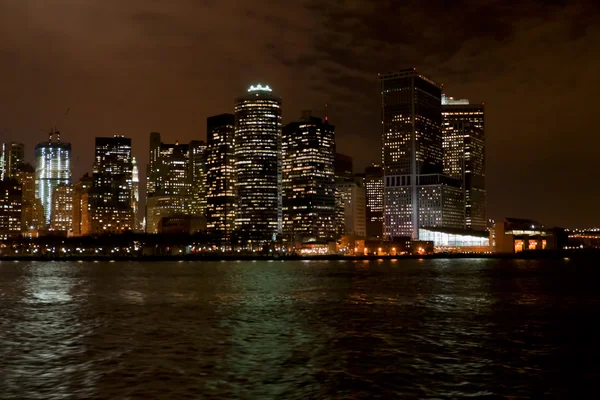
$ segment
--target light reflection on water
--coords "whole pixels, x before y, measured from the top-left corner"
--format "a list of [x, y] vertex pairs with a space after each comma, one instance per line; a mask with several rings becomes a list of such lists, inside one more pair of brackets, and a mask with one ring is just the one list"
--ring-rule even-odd
[[456, 260], [345, 261], [160, 263], [0, 263], [0, 399], [127, 398], [327, 398], [360, 397], [369, 398], [537, 396], [540, 392], [551, 396], [568, 395], [572, 398], [588, 389], [599, 371], [593, 362], [598, 356], [596, 320], [599, 314], [596, 270], [581, 264], [575, 276], [561, 261]]

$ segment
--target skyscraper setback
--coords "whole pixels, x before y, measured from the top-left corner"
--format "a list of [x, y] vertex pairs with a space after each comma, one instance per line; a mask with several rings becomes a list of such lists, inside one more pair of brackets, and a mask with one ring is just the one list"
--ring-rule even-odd
[[444, 173], [461, 180], [463, 184], [465, 200], [465, 224], [467, 229], [482, 230], [487, 229], [487, 212], [485, 172], [485, 141], [484, 118], [484, 104], [470, 104], [469, 100], [465, 99], [456, 100], [450, 97], [442, 96], [442, 103], [444, 164]]
[[[71, 144], [60, 141], [60, 132], [51, 132], [48, 141], [40, 143], [35, 147], [36, 171], [36, 198], [40, 199], [44, 210], [44, 216], [45, 224], [49, 225], [51, 221], [52, 197], [55, 187], [61, 184], [69, 184], [71, 177]], [[53, 141], [54, 137], [57, 140]]]
[[293, 241], [312, 239], [336, 239], [336, 207], [334, 166], [335, 162], [335, 128], [326, 121], [311, 116], [309, 112], [305, 112], [301, 121], [288, 124], [283, 129], [282, 147], [283, 173], [282, 183], [283, 189], [283, 234]]
[[460, 181], [443, 175], [443, 167], [441, 97], [441, 85], [419, 73], [414, 68], [394, 73], [380, 75], [382, 102], [382, 150], [384, 181], [384, 235], [389, 236], [409, 236], [417, 240], [419, 236], [419, 227], [447, 227], [460, 228], [464, 227], [464, 202]]
[[281, 98], [274, 96], [269, 86], [264, 87], [260, 85], [249, 87], [247, 94], [237, 99], [235, 106], [235, 162], [237, 179], [236, 188], [238, 203], [236, 221], [236, 228], [245, 240], [260, 243], [274, 239], [282, 230], [281, 148]]

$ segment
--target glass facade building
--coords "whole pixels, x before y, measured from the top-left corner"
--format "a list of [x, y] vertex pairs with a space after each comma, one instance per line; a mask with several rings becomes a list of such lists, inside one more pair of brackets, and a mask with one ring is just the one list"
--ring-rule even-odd
[[465, 224], [468, 229], [487, 230], [487, 208], [486, 195], [484, 109], [484, 104], [470, 104], [467, 99], [456, 100], [452, 98], [442, 97], [444, 173], [461, 180], [463, 184], [465, 199]]
[[8, 178], [0, 181], [0, 241], [19, 238], [21, 232], [22, 195], [22, 189], [17, 180], [13, 178]]
[[[71, 144], [60, 142], [60, 137], [58, 133], [51, 134], [48, 142], [39, 143], [35, 148], [36, 174], [36, 198], [40, 199], [43, 207], [45, 225], [49, 225], [51, 221], [52, 197], [55, 187], [61, 184], [69, 184], [71, 179]], [[52, 141], [54, 135], [57, 137], [57, 141]]]
[[380, 238], [383, 234], [383, 221], [384, 199], [383, 170], [379, 165], [373, 165], [365, 169], [366, 210], [367, 237], [372, 238]]
[[0, 143], [0, 180], [11, 178], [15, 178], [17, 172], [18, 172], [20, 165], [24, 164], [24, 144], [12, 142]]
[[235, 106], [235, 132], [234, 136], [235, 146], [236, 188], [238, 203], [236, 221], [236, 229], [243, 242], [251, 241], [254, 245], [275, 239], [282, 231], [281, 143], [282, 133], [281, 98], [273, 95], [270, 87], [251, 86], [246, 95], [237, 99]]
[[326, 121], [310, 116], [310, 113], [305, 113], [301, 121], [288, 124], [283, 128], [282, 145], [282, 176], [283, 198], [282, 206], [283, 212], [283, 235], [293, 242], [310, 239], [336, 239], [336, 212], [335, 179], [334, 169], [335, 165], [335, 127]]
[[190, 170], [189, 174], [190, 184], [190, 215], [204, 216], [206, 213], [206, 173], [207, 147], [206, 143], [202, 141], [191, 141], [189, 145], [189, 164]]
[[[440, 226], [450, 223], [449, 227], [464, 227], [464, 220], [454, 223], [455, 217], [462, 211], [443, 209], [453, 202], [453, 208], [461, 202], [455, 199], [462, 189], [460, 181], [443, 178], [442, 114], [441, 109], [441, 85], [419, 73], [414, 68], [394, 73], [380, 75], [382, 103], [382, 153], [384, 184], [384, 235], [390, 237], [409, 237], [418, 241], [421, 224]], [[433, 192], [432, 186], [437, 186], [436, 192]]]
[[61, 184], [54, 188], [52, 199], [51, 226], [51, 229], [55, 231], [70, 232], [73, 230], [73, 185]]
[[222, 114], [207, 118], [206, 180], [206, 213], [207, 231], [216, 244], [227, 245], [235, 228], [236, 208], [236, 181], [234, 151], [234, 130], [235, 118], [233, 114]]

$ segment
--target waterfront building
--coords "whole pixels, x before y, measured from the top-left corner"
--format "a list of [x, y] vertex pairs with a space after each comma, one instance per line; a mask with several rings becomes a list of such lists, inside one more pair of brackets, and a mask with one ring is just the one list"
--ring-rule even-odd
[[494, 248], [497, 253], [517, 253], [525, 251], [542, 250], [561, 250], [566, 243], [563, 243], [564, 230], [557, 228], [551, 229], [547, 228], [538, 222], [533, 220], [520, 218], [505, 218], [504, 220], [495, 222], [491, 232], [493, 239]]
[[87, 172], [74, 186], [73, 193], [73, 236], [83, 236], [91, 234], [91, 223], [92, 215], [91, 217], [90, 190], [92, 189], [94, 180]]
[[21, 143], [9, 142], [7, 143], [0, 143], [0, 180], [11, 178], [14, 178], [20, 167], [24, 162], [24, 144]]
[[147, 175], [148, 187], [146, 206], [146, 233], [157, 233], [159, 223], [161, 218], [181, 213], [188, 214], [190, 209], [190, 177], [189, 154], [189, 145], [181, 144], [177, 141], [173, 144], [161, 143], [160, 133], [152, 132], [150, 136], [150, 151]]
[[383, 235], [383, 222], [384, 200], [383, 169], [378, 165], [371, 165], [365, 169], [366, 212], [366, 236], [370, 238], [381, 238]]
[[189, 143], [189, 164], [190, 170], [189, 174], [190, 184], [190, 215], [205, 216], [206, 212], [206, 174], [207, 152], [207, 146], [205, 142], [196, 140]]
[[91, 208], [92, 213], [90, 230], [92, 234], [122, 233], [134, 229], [133, 189], [133, 168], [131, 139], [118, 135], [111, 137], [96, 137], [95, 158], [93, 177], [93, 186], [91, 190], [92, 203]]
[[485, 151], [484, 104], [470, 104], [469, 100], [465, 99], [456, 100], [451, 97], [442, 96], [443, 133], [444, 167], [445, 174], [461, 180], [464, 189], [465, 203], [465, 224], [468, 229], [485, 231], [487, 227], [487, 216], [485, 176]]
[[52, 132], [49, 136], [49, 140], [38, 144], [35, 148], [36, 172], [36, 198], [40, 199], [44, 212], [44, 219], [45, 225], [49, 225], [51, 221], [52, 200], [52, 196], [55, 187], [62, 184], [66, 185], [70, 184], [71, 174], [71, 144], [60, 141], [60, 132]]
[[464, 197], [460, 180], [443, 176], [442, 124], [441, 101], [441, 85], [412, 69], [393, 73], [380, 75], [382, 102], [382, 149], [384, 184], [384, 235], [388, 237], [410, 237], [414, 240], [419, 240], [419, 227], [437, 227], [464, 228]]
[[364, 239], [366, 235], [366, 194], [364, 186], [361, 183], [361, 179], [353, 179], [336, 183], [336, 188], [341, 199], [343, 210], [343, 229], [339, 232], [340, 236], [345, 235]]
[[16, 169], [15, 178], [21, 186], [22, 190], [22, 212], [21, 216], [22, 226], [22, 232], [39, 229], [40, 227], [44, 225], [44, 217], [43, 208], [40, 200], [35, 197], [35, 169], [30, 163], [23, 163]]
[[21, 186], [17, 180], [13, 178], [7, 178], [0, 181], [0, 241], [4, 241], [18, 238], [21, 233], [22, 221], [21, 223], [22, 201], [22, 191]]
[[335, 156], [335, 127], [326, 121], [311, 116], [310, 112], [305, 112], [299, 122], [292, 122], [283, 128], [282, 147], [283, 173], [282, 177], [283, 197], [283, 235], [294, 243], [300, 240], [316, 239], [336, 239]]
[[206, 215], [207, 231], [214, 242], [219, 245], [227, 245], [230, 241], [231, 235], [235, 228], [236, 208], [236, 181], [234, 151], [234, 130], [235, 118], [233, 114], [222, 114], [209, 117], [207, 121], [206, 188]]
[[56, 231], [63, 232], [65, 236], [71, 234], [73, 227], [73, 186], [69, 184], [60, 184], [54, 188], [52, 199], [51, 222], [51, 230]]
[[237, 99], [235, 106], [235, 132], [234, 136], [237, 204], [236, 228], [243, 242], [253, 245], [275, 240], [282, 230], [281, 148], [282, 123], [281, 118], [281, 98], [272, 94], [271, 88], [258, 85], [249, 87], [247, 94]]

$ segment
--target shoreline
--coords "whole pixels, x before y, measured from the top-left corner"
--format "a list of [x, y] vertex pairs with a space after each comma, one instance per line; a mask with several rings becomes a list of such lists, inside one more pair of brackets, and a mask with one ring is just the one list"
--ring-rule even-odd
[[255, 255], [233, 254], [199, 254], [150, 256], [127, 256], [99, 255], [87, 256], [83, 255], [49, 256], [37, 256], [29, 255], [0, 257], [0, 261], [122, 261], [150, 262], [169, 261], [192, 261], [196, 262], [209, 261], [309, 261], [328, 261], [376, 261], [422, 259], [522, 259], [547, 259], [600, 257], [600, 251], [591, 252], [581, 251], [574, 252], [570, 251], [551, 252], [547, 251], [533, 252], [509, 253], [465, 253], [391, 256], [377, 256], [373, 255], [365, 256], [328, 255], [316, 256], [284, 255]]

